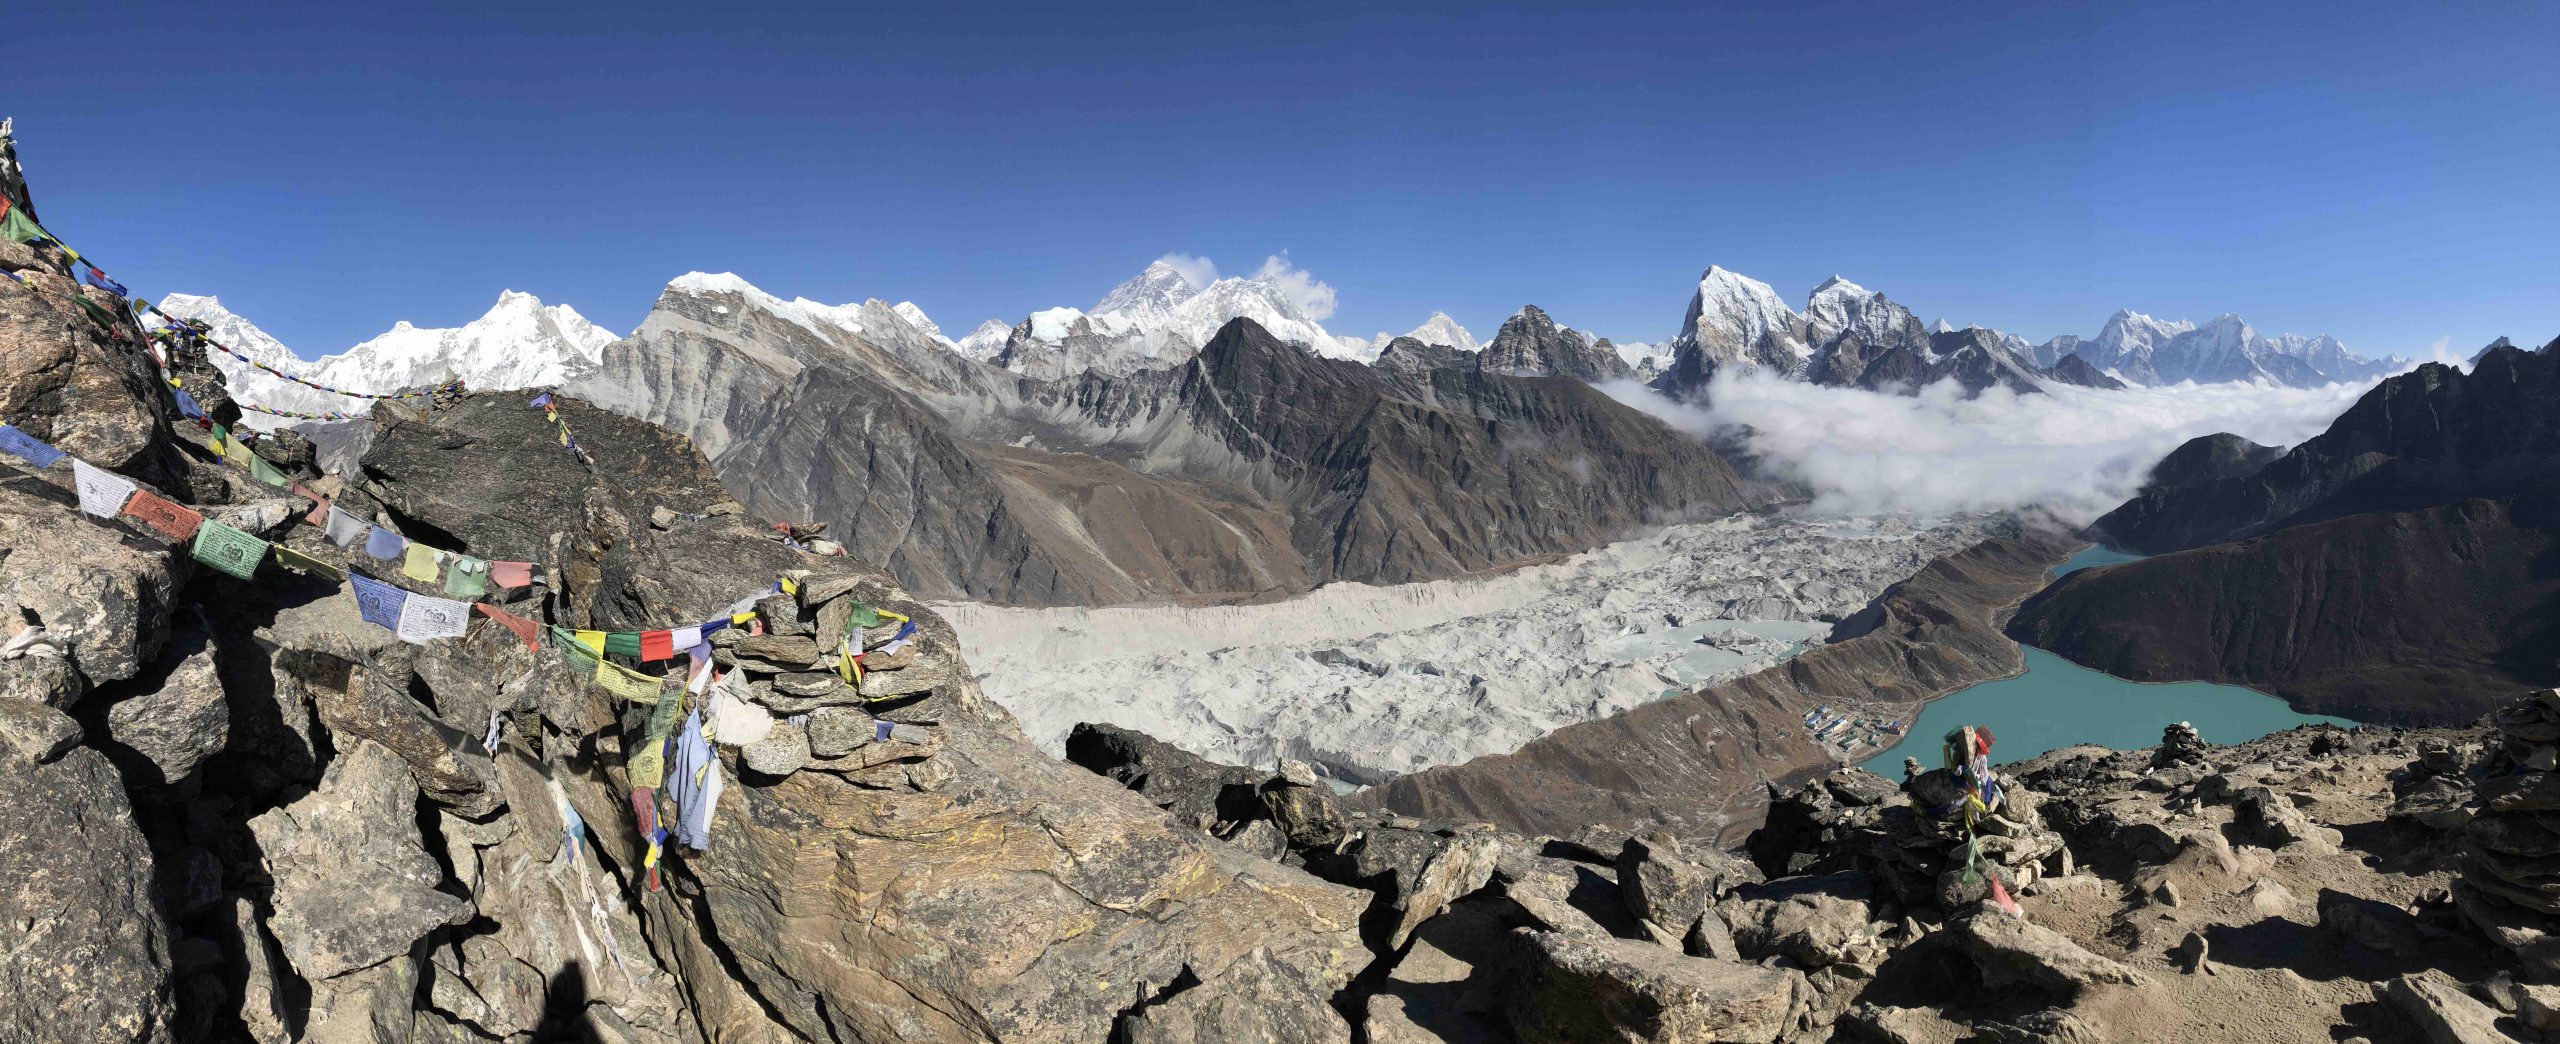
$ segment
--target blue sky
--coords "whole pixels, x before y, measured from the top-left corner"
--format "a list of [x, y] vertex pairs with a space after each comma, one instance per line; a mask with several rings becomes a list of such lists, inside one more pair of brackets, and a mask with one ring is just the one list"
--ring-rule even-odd
[[424, 14], [381, 5], [39, 5], [10, 14], [14, 62], [4, 98], [47, 225], [142, 293], [214, 293], [308, 356], [338, 350], [400, 321], [457, 326], [515, 287], [627, 331], [667, 279], [688, 270], [734, 271], [785, 297], [914, 299], [952, 333], [1054, 304], [1085, 306], [1158, 255], [1181, 251], [1245, 273], [1277, 251], [1338, 292], [1335, 333], [1401, 331], [1444, 308], [1484, 337], [1522, 303], [1621, 341], [1669, 337], [1699, 271], [1712, 262], [1770, 281], [1792, 303], [1835, 271], [1938, 317], [2043, 337], [2094, 331], [2115, 307], [2200, 319], [2236, 310], [2263, 331], [2334, 332], [2358, 349], [2422, 354], [2441, 337], [2461, 354], [2501, 333], [2536, 344], [2560, 333], [2560, 6], [2545, 4], [2152, 4], [1197, 5], [443, 4]]

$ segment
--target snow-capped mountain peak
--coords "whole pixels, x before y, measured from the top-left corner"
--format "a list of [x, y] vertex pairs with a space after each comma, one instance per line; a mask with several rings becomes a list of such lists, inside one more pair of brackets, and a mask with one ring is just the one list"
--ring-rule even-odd
[[[604, 346], [619, 338], [565, 305], [547, 306], [531, 294], [507, 289], [485, 314], [459, 328], [436, 329], [401, 321], [381, 335], [339, 353], [306, 362], [245, 319], [226, 311], [216, 298], [172, 293], [162, 300], [162, 309], [175, 317], [205, 320], [214, 338], [277, 369], [309, 381], [360, 392], [385, 393], [424, 387], [456, 377], [476, 389], [509, 389], [557, 384], [599, 362]], [[219, 352], [211, 358], [241, 402], [287, 411], [365, 413], [373, 400], [337, 395], [275, 377]], [[251, 423], [275, 427], [286, 420], [252, 411]]]
[[1445, 312], [1435, 311], [1424, 323], [1404, 335], [1429, 344], [1437, 344], [1465, 351], [1477, 351], [1481, 347], [1470, 332]]
[[1002, 351], [1014, 328], [998, 319], [988, 319], [954, 344], [955, 349], [964, 356], [982, 361], [989, 360]]
[[1167, 312], [1200, 293], [1202, 288], [1196, 287], [1173, 266], [1160, 260], [1150, 264], [1139, 276], [1114, 288], [1089, 313], [1100, 315], [1126, 311], [1144, 311]]
[[296, 353], [248, 320], [231, 312], [223, 306], [218, 296], [172, 293], [161, 298], [159, 308], [177, 318], [204, 321], [212, 339], [226, 346], [267, 364], [286, 369], [300, 365], [302, 361]]
[[1956, 332], [1957, 328], [1943, 318], [1934, 322], [1930, 329], [1931, 333], [1949, 333]]
[[902, 301], [893, 306], [893, 310], [902, 318], [930, 337], [947, 345], [954, 344], [919, 306], [910, 301]]

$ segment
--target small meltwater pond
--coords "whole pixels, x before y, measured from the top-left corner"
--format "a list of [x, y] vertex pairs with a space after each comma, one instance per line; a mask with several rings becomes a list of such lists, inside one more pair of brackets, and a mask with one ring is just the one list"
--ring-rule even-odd
[[[2157, 745], [2164, 725], [2189, 721], [2207, 743], [2234, 744], [2307, 723], [2356, 724], [2346, 719], [2299, 713], [2279, 699], [2242, 687], [2200, 682], [2149, 684], [2132, 682], [2079, 666], [2053, 653], [2025, 647], [2026, 672], [2016, 677], [1979, 684], [1926, 704], [1902, 742], [1863, 763], [1866, 769], [1899, 780], [1906, 754], [1929, 768], [1940, 767], [1943, 736], [1965, 723], [1989, 726], [1995, 736], [1992, 761], [2003, 764], [2074, 744], [2096, 744], [2121, 750]], [[2093, 547], [2063, 564], [2061, 573], [2133, 560], [2137, 557]]]

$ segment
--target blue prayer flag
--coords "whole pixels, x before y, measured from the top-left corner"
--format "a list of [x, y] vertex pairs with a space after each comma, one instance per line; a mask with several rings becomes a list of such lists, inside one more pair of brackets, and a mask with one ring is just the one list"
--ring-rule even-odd
[[551, 406], [553, 402], [552, 394], [546, 392], [538, 396], [529, 403], [529, 408], [545, 408]]
[[206, 415], [197, 401], [186, 390], [172, 388], [172, 394], [175, 402], [183, 417], [191, 419], [204, 419]]
[[405, 590], [349, 572], [349, 577], [354, 589], [361, 617], [365, 621], [396, 632], [408, 594]]
[[38, 468], [47, 468], [62, 459], [66, 454], [10, 425], [0, 424], [0, 452], [6, 452], [26, 460]]
[[365, 549], [367, 554], [386, 561], [399, 560], [405, 555], [407, 542], [403, 537], [377, 525], [371, 527]]

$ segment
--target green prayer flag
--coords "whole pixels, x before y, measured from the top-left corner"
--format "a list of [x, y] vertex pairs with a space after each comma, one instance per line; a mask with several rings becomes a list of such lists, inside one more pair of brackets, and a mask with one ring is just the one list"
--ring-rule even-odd
[[272, 486], [283, 487], [291, 480], [277, 467], [252, 453], [247, 455], [249, 473], [253, 479]]
[[606, 637], [604, 651], [609, 654], [622, 655], [637, 658], [641, 653], [640, 636], [638, 632], [608, 632]]
[[853, 603], [853, 610], [849, 620], [849, 626], [868, 628], [879, 627], [885, 620], [876, 609], [858, 601]]
[[447, 594], [464, 599], [476, 599], [485, 594], [489, 575], [489, 565], [485, 560], [459, 555], [447, 571], [443, 588]]
[[228, 429], [220, 423], [215, 423], [212, 429], [211, 449], [218, 457], [227, 454], [227, 445], [232, 441]]
[[555, 640], [555, 645], [571, 671], [582, 677], [591, 677], [596, 674], [600, 662], [594, 653], [577, 639], [574, 632], [554, 626], [550, 628]]
[[267, 542], [221, 522], [207, 518], [195, 533], [191, 553], [194, 559], [229, 575], [242, 579], [251, 579], [270, 546]]
[[661, 744], [675, 730], [684, 700], [680, 693], [673, 696], [663, 696], [653, 710], [647, 728], [648, 737], [652, 742]]
[[32, 217], [28, 216], [24, 208], [12, 205], [0, 204], [0, 238], [15, 243], [25, 243], [36, 240], [47, 240], [52, 239]]

